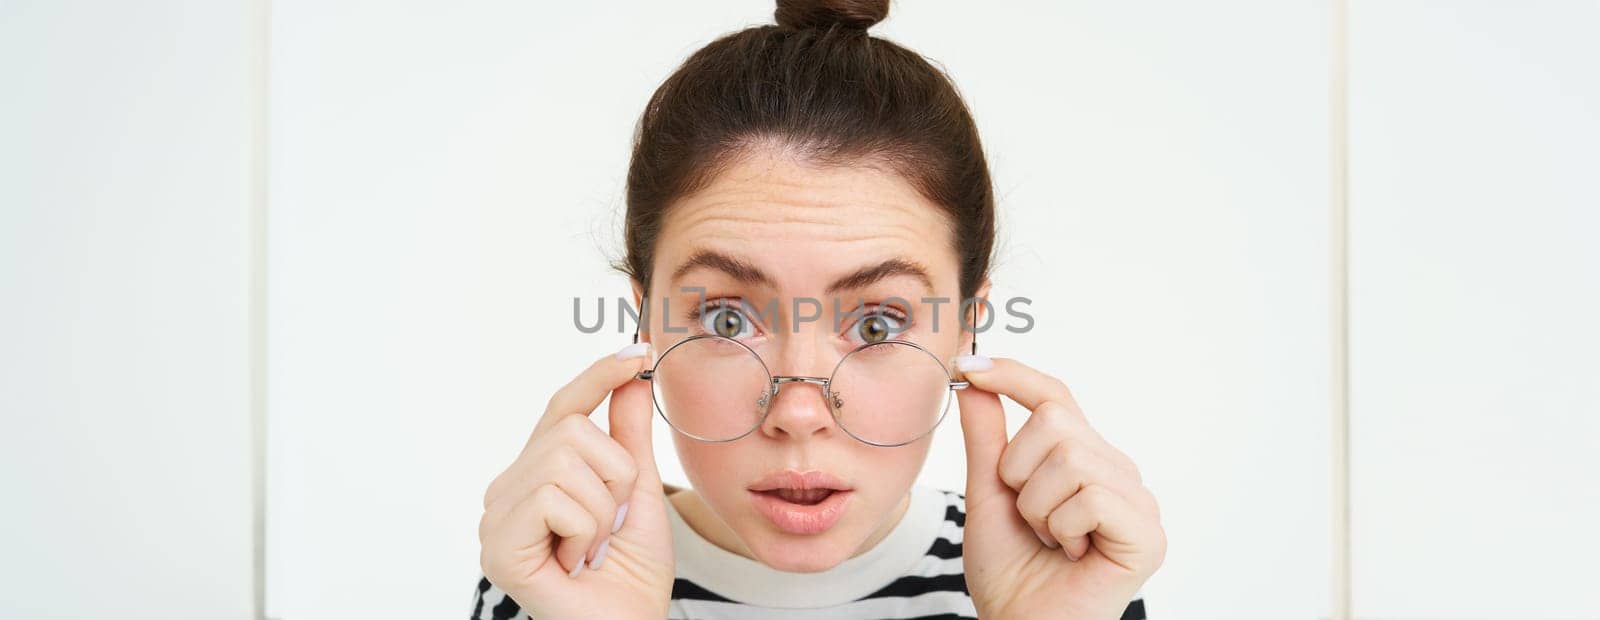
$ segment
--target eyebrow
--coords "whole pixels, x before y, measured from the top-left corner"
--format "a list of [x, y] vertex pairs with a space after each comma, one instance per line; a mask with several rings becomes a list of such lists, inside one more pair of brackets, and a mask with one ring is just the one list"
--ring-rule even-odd
[[696, 269], [703, 268], [720, 271], [742, 283], [776, 288], [774, 280], [758, 268], [746, 261], [714, 250], [702, 249], [696, 251], [673, 271], [670, 282], [675, 283], [685, 274]]
[[[825, 293], [831, 295], [843, 291], [860, 289], [893, 276], [907, 276], [917, 279], [923, 286], [927, 295], [932, 295], [933, 288], [927, 270], [915, 261], [899, 258], [891, 258], [876, 264], [865, 266], [835, 280], [826, 287]], [[777, 288], [774, 279], [754, 265], [742, 259], [710, 249], [699, 249], [673, 271], [671, 281], [675, 283], [684, 275], [693, 270], [702, 268], [720, 271], [742, 283]]]

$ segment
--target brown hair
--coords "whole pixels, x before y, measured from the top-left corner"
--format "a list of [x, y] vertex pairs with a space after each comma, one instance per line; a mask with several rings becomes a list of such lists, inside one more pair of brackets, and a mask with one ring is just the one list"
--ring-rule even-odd
[[627, 179], [624, 260], [614, 265], [648, 292], [656, 239], [672, 202], [699, 189], [756, 145], [779, 144], [818, 165], [882, 165], [903, 177], [947, 216], [958, 261], [961, 299], [971, 298], [989, 270], [996, 230], [991, 178], [974, 121], [951, 80], [920, 55], [865, 31], [888, 15], [888, 0], [777, 0], [776, 24], [753, 27], [718, 38], [693, 54], [655, 91], [639, 120]]

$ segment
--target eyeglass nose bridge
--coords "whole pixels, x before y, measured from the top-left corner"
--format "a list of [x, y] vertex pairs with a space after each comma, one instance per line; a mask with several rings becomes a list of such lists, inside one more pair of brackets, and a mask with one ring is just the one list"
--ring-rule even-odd
[[765, 418], [767, 406], [772, 398], [780, 391], [782, 384], [798, 382], [815, 384], [821, 386], [823, 394], [835, 409], [844, 405], [831, 390], [831, 379], [825, 377], [782, 375], [776, 375], [771, 378], [771, 390], [758, 400], [758, 405], [762, 411], [763, 419]]
[[775, 392], [779, 389], [783, 383], [800, 382], [811, 383], [819, 385], [825, 388], [829, 387], [831, 380], [824, 377], [802, 376], [777, 375], [771, 378]]

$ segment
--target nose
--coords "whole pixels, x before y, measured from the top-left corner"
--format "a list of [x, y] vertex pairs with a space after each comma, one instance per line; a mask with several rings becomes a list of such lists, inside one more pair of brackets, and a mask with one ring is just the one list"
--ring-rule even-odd
[[768, 412], [762, 423], [762, 432], [769, 437], [778, 438], [784, 435], [799, 439], [815, 436], [825, 436], [834, 432], [834, 420], [831, 409], [827, 406], [821, 378], [780, 377], [775, 387], [778, 393], [773, 396]]
[[[809, 361], [802, 363], [777, 364], [774, 368], [776, 394], [772, 397], [766, 417], [762, 422], [761, 430], [764, 435], [777, 440], [785, 436], [795, 439], [824, 438], [837, 432], [834, 416], [825, 399], [824, 386], [829, 369], [818, 368], [825, 362], [807, 352], [788, 352], [805, 354], [800, 357]], [[782, 374], [783, 369], [809, 370], [814, 372], [792, 375]]]

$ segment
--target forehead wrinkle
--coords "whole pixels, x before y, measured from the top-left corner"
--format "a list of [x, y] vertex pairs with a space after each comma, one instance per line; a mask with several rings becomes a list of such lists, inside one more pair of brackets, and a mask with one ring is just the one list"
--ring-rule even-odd
[[[862, 213], [864, 209], [829, 203], [774, 203], [766, 201], [743, 201], [735, 199], [723, 199], [682, 205], [678, 224], [685, 232], [694, 232], [695, 236], [717, 233], [695, 230], [710, 225], [714, 230], [722, 224], [733, 227], [766, 228], [800, 226], [810, 230], [792, 235], [778, 235], [785, 237], [813, 238], [819, 241], [860, 241], [893, 236], [919, 240], [928, 234], [919, 224], [927, 223], [922, 216], [911, 219], [895, 217], [872, 218], [865, 221], [848, 221], [849, 215]], [[892, 203], [873, 203], [872, 207], [882, 207], [895, 212], [914, 212], [903, 205]], [[799, 211], [787, 207], [802, 207]]]
[[[704, 248], [704, 240], [756, 262], [773, 249], [785, 254], [797, 251], [819, 257], [862, 255], [906, 256], [934, 268], [939, 280], [944, 280], [945, 260], [928, 256], [953, 255], [955, 248], [949, 216], [895, 173], [855, 168], [821, 168], [789, 165], [780, 159], [751, 160], [725, 171], [709, 185], [679, 199], [666, 215], [658, 239], [674, 239]], [[797, 242], [804, 245], [795, 249], [786, 245]], [[775, 242], [786, 247], [773, 248]]]

